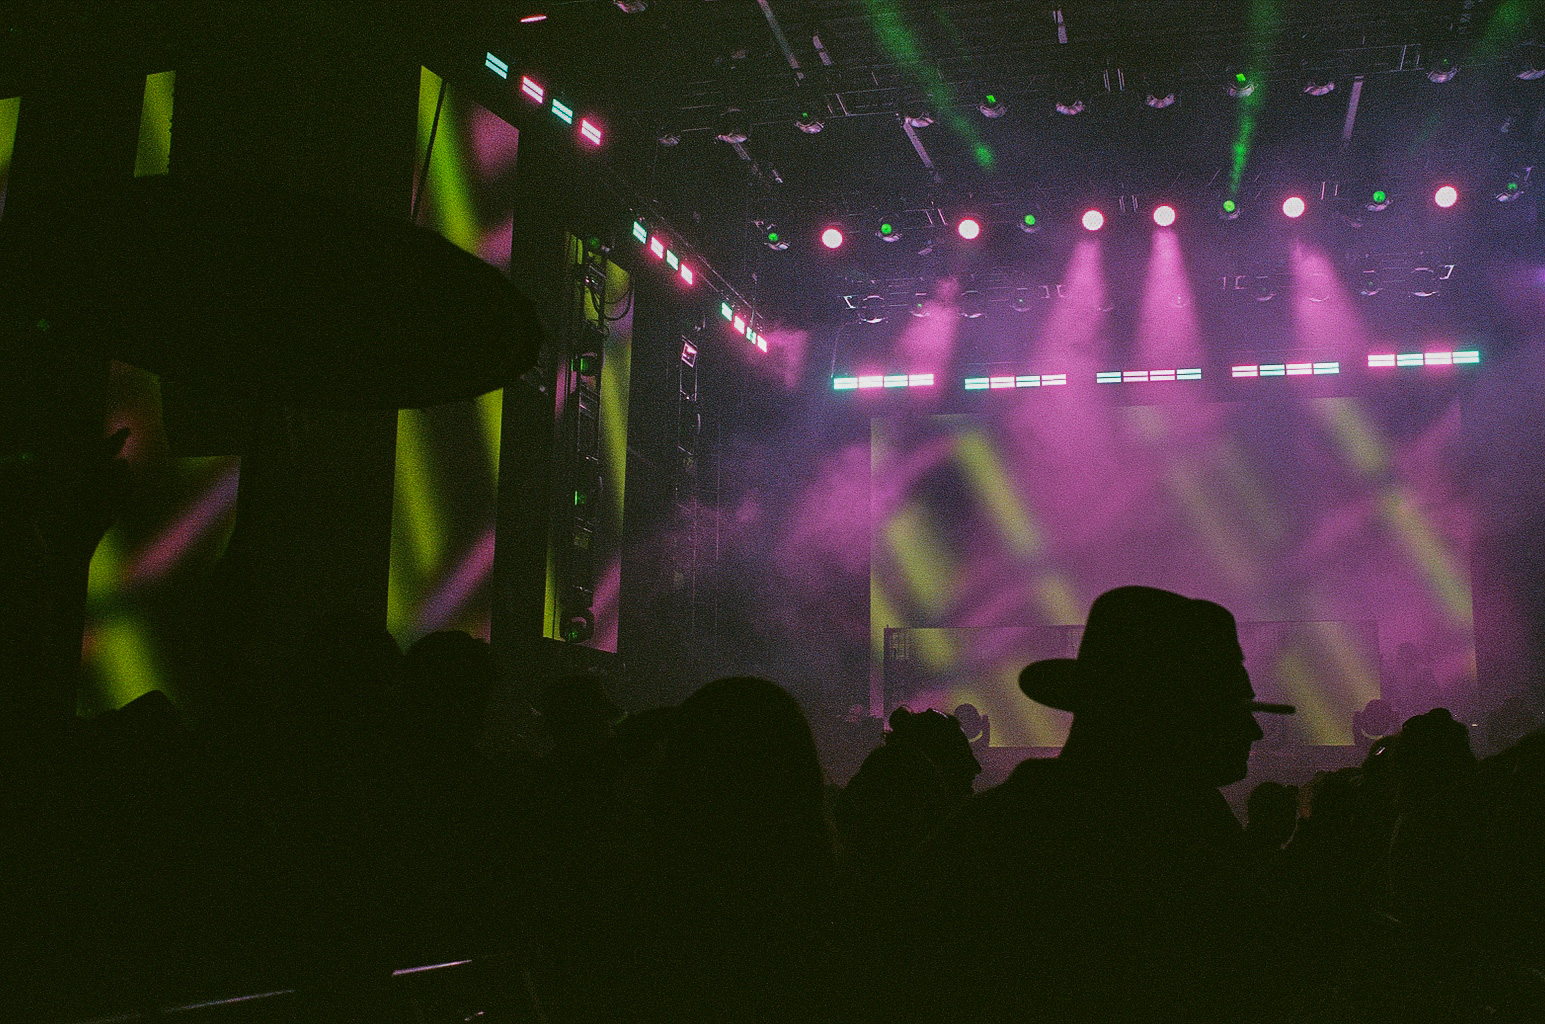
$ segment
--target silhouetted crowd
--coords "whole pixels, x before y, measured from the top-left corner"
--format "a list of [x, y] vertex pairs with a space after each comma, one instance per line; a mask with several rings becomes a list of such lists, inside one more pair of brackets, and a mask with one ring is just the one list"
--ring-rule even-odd
[[[1097, 598], [1077, 658], [1035, 662], [1020, 677], [1027, 698], [1075, 715], [1060, 757], [1024, 761], [1003, 784], [973, 793], [981, 766], [955, 716], [897, 709], [884, 740], [843, 789], [826, 785], [807, 718], [789, 692], [765, 678], [737, 677], [708, 682], [678, 706], [623, 714], [600, 675], [564, 676], [540, 688], [527, 749], [504, 756], [480, 741], [497, 672], [490, 647], [462, 633], [432, 633], [403, 653], [384, 630], [342, 618], [322, 621], [292, 646], [284, 678], [243, 686], [219, 719], [192, 730], [159, 691], [85, 721], [49, 718], [16, 673], [49, 671], [33, 637], [7, 632], [6, 664], [14, 683], [4, 705], [1, 1018], [78, 1020], [284, 988], [297, 996], [284, 1020], [426, 1020], [400, 1003], [394, 969], [497, 957], [500, 981], [464, 1021], [1544, 1021], [1545, 731], [1477, 761], [1465, 725], [1440, 708], [1408, 719], [1372, 742], [1361, 765], [1252, 791], [1242, 827], [1218, 790], [1244, 777], [1259, 715], [1293, 709], [1254, 701], [1231, 614], [1214, 603], [1128, 586]], [[18, 583], [7, 600], [41, 600]]]

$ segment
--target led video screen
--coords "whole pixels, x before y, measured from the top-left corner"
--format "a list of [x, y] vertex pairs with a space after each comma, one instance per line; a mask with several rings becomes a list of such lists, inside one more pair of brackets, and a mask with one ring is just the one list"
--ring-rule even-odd
[[1224, 403], [1118, 405], [1086, 395], [1040, 394], [996, 416], [879, 417], [872, 422], [871, 629], [884, 713], [900, 703], [951, 710], [966, 702], [989, 714], [995, 746], [1059, 746], [1068, 718], [1033, 704], [1017, 692], [1017, 673], [1030, 659], [1074, 654], [1080, 625], [1094, 596], [1114, 586], [1143, 583], [1217, 601], [1235, 613], [1256, 691], [1301, 708], [1287, 727], [1292, 741], [1322, 746], [1352, 743], [1351, 715], [1381, 694], [1405, 714], [1465, 700], [1475, 676], [1469, 557], [1471, 514], [1461, 447], [1459, 403], [1449, 388], [1435, 388], [1372, 401], [1351, 397]]

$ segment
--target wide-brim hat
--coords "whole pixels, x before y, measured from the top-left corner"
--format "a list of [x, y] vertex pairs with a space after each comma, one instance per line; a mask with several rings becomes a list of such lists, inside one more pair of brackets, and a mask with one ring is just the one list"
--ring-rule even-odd
[[1100, 594], [1091, 607], [1077, 657], [1044, 659], [1027, 665], [1018, 678], [1021, 691], [1037, 703], [1076, 714], [1093, 711], [1140, 714], [1167, 710], [1180, 712], [1233, 707], [1255, 712], [1293, 714], [1293, 705], [1257, 701], [1245, 672], [1234, 616], [1219, 604], [1151, 587], [1126, 586]]

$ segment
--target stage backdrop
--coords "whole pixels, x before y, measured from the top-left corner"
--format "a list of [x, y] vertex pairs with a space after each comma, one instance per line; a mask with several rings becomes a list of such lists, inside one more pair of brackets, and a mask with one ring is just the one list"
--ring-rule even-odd
[[968, 702], [990, 715], [994, 746], [1058, 746], [1065, 736], [1067, 719], [1020, 696], [1016, 674], [1030, 659], [1074, 653], [1077, 639], [1080, 626], [1094, 597], [1115, 585], [1147, 584], [1221, 602], [1239, 619], [1249, 669], [1258, 692], [1299, 705], [1290, 739], [1320, 746], [1352, 743], [1350, 715], [1383, 691], [1405, 713], [1461, 698], [1473, 688], [1475, 654], [1469, 568], [1470, 511], [1460, 451], [1459, 404], [1450, 389], [1439, 388], [1373, 402], [1351, 397], [1308, 397], [1293, 401], [1121, 406], [1101, 394], [1038, 394], [999, 415], [877, 418], [872, 422], [871, 711], [887, 714], [899, 703], [949, 710]]

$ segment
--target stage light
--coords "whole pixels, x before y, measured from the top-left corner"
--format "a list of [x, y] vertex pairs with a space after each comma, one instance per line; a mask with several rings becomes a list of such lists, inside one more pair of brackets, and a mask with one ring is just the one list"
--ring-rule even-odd
[[1446, 56], [1439, 56], [1433, 63], [1427, 73], [1428, 80], [1436, 84], [1445, 83], [1453, 79], [1459, 70], [1459, 66], [1450, 58]]
[[783, 251], [788, 249], [789, 243], [780, 231], [777, 225], [771, 222], [759, 222], [764, 244], [773, 251]]
[[1520, 42], [1509, 60], [1510, 69], [1516, 78], [1526, 81], [1534, 81], [1545, 77], [1545, 49], [1538, 42]]
[[551, 106], [553, 114], [561, 121], [566, 124], [573, 125], [573, 112], [572, 108], [561, 102], [553, 98]]
[[1082, 215], [1081, 222], [1085, 229], [1092, 232], [1100, 230], [1104, 223], [1104, 216], [1098, 209], [1089, 209]]
[[1225, 199], [1222, 204], [1220, 209], [1219, 216], [1221, 220], [1230, 221], [1237, 219], [1239, 215], [1239, 211], [1237, 203], [1232, 199]]
[[1054, 107], [1056, 112], [1065, 116], [1075, 116], [1083, 112], [1086, 108], [1083, 100], [1074, 95], [1070, 94], [1055, 100]]
[[698, 349], [692, 342], [684, 339], [680, 357], [682, 362], [689, 367], [694, 367], [698, 354]]
[[1458, 198], [1457, 188], [1447, 185], [1439, 187], [1434, 194], [1434, 202], [1438, 207], [1446, 209], [1454, 206]]
[[966, 319], [978, 319], [985, 315], [986, 309], [986, 297], [980, 289], [973, 288], [965, 290], [960, 296], [957, 307], [960, 316]]
[[886, 242], [896, 242], [902, 237], [903, 232], [897, 219], [891, 216], [887, 216], [882, 218], [875, 232], [875, 236]]
[[1496, 195], [1497, 201], [1505, 203], [1515, 201], [1522, 196], [1528, 184], [1532, 170], [1532, 166], [1520, 169], [1511, 174], [1504, 185]]
[[1304, 83], [1303, 92], [1308, 95], [1318, 97], [1327, 95], [1334, 91], [1336, 86], [1333, 79], [1309, 79]]
[[721, 302], [721, 316], [727, 321], [732, 321], [734, 316], [733, 308], [726, 302]]
[[648, 232], [646, 227], [640, 221], [634, 221], [632, 227], [632, 232], [635, 239], [641, 243], [646, 243], [648, 239]]
[[652, 254], [658, 259], [664, 259], [666, 251], [663, 241], [657, 236], [653, 236], [649, 243], [649, 248]]
[[887, 315], [884, 308], [884, 297], [878, 294], [871, 294], [864, 297], [856, 307], [860, 321], [869, 324], [876, 324], [885, 322]]
[[520, 20], [520, 24], [530, 24], [539, 23], [547, 20], [548, 15], [539, 13], [523, 16]]
[[485, 58], [485, 67], [492, 71], [500, 77], [507, 79], [508, 75], [508, 64], [490, 52], [487, 52]]
[[913, 108], [907, 112], [904, 118], [904, 123], [909, 127], [915, 129], [928, 127], [934, 123], [934, 119], [930, 111], [925, 108]]
[[734, 316], [732, 323], [733, 328], [740, 334], [745, 335], [748, 326], [746, 320], [738, 314]]
[[1039, 224], [1035, 213], [1025, 213], [1019, 223], [1020, 230], [1028, 234], [1034, 233], [1039, 230]]
[[1393, 200], [1386, 191], [1382, 189], [1376, 189], [1371, 193], [1369, 201], [1365, 204], [1365, 208], [1371, 212], [1381, 212], [1387, 209]]
[[835, 227], [827, 227], [821, 234], [821, 242], [828, 249], [835, 250], [841, 247], [844, 241], [844, 237], [842, 231]]
[[808, 112], [802, 112], [795, 121], [796, 127], [805, 134], [818, 134], [823, 130], [824, 124], [820, 119]]
[[667, 249], [665, 256], [665, 263], [674, 270], [678, 268], [680, 264], [678, 256], [671, 250]]
[[957, 232], [962, 239], [973, 240], [980, 235], [982, 227], [979, 221], [971, 217], [965, 217], [960, 220], [957, 226]]
[[545, 89], [538, 83], [526, 75], [521, 78], [521, 92], [533, 101], [540, 104], [545, 101]]
[[682, 263], [680, 267], [680, 275], [685, 284], [690, 286], [695, 284], [695, 273], [688, 264]]
[[1286, 199], [1282, 205], [1282, 211], [1289, 219], [1295, 219], [1301, 216], [1306, 210], [1306, 203], [1301, 197], [1295, 196], [1291, 196]]
[[1229, 96], [1237, 98], [1244, 98], [1252, 95], [1257, 84], [1241, 71], [1231, 73], [1224, 86]]
[[600, 146], [602, 139], [602, 129], [587, 119], [582, 119], [581, 122], [580, 135], [593, 145]]
[[1005, 115], [1007, 108], [1006, 104], [995, 93], [988, 93], [978, 105], [978, 109], [985, 118], [995, 119]]
[[1151, 109], [1165, 109], [1171, 106], [1176, 102], [1177, 96], [1173, 91], [1162, 92], [1155, 90], [1149, 92], [1145, 95], [1144, 104]]
[[1153, 219], [1156, 225], [1163, 227], [1169, 227], [1175, 222], [1176, 216], [1176, 212], [1173, 207], [1166, 205], [1160, 205], [1153, 211]]

